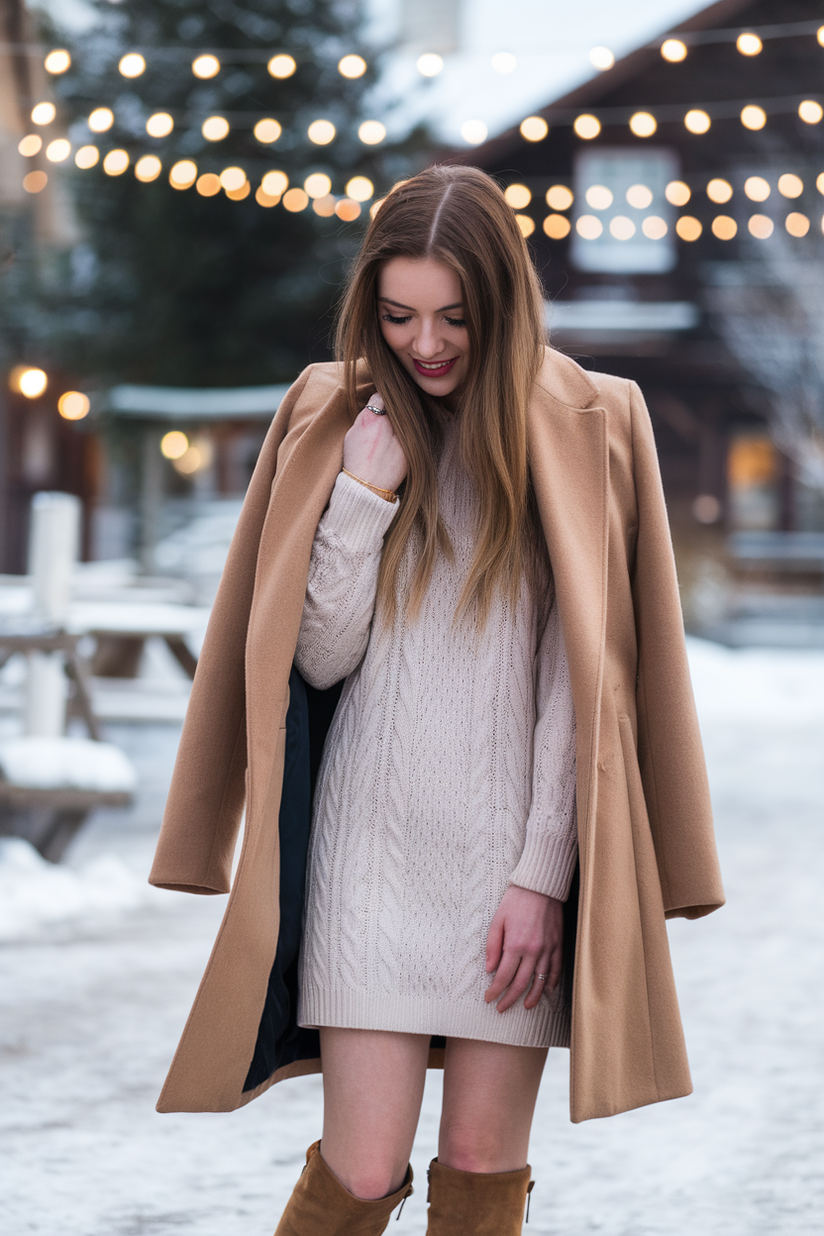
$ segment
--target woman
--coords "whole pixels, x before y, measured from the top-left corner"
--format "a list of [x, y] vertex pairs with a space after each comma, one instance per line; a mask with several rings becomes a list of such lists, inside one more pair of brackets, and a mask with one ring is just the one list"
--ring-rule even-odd
[[[494, 181], [474, 169], [432, 168], [395, 188], [376, 213], [352, 275], [340, 318], [340, 366], [312, 366], [292, 388], [273, 425], [245, 504], [199, 667], [152, 879], [165, 887], [225, 891], [248, 763], [244, 847], [224, 926], [161, 1099], [160, 1110], [236, 1107], [283, 1077], [317, 1068], [318, 1044], [324, 1072], [324, 1126], [277, 1230], [281, 1234], [382, 1232], [392, 1210], [411, 1190], [410, 1154], [428, 1062], [446, 1068], [439, 1152], [430, 1169], [430, 1233], [519, 1232], [531, 1172], [526, 1161], [533, 1109], [547, 1048], [572, 1042], [572, 1118], [581, 1119], [688, 1093], [690, 1085], [666, 945], [665, 914], [701, 915], [723, 903], [667, 529], [648, 416], [632, 384], [599, 375], [597, 385], [571, 362], [543, 348], [540, 287], [513, 216]], [[302, 892], [310, 799], [313, 815], [304, 906]]]

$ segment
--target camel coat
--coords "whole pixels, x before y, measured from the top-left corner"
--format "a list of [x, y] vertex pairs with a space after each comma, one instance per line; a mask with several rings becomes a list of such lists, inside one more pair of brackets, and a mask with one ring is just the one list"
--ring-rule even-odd
[[[532, 479], [555, 578], [576, 710], [579, 877], [569, 908], [568, 938], [574, 952], [571, 1048], [571, 1119], [577, 1122], [688, 1094], [691, 1085], [670, 960], [665, 917], [700, 917], [723, 905], [705, 768], [688, 670], [675, 570], [651, 424], [639, 389], [627, 380], [587, 372], [549, 347], [527, 412]], [[150, 882], [158, 886], [198, 893], [231, 893], [220, 931], [159, 1101], [158, 1111], [234, 1110], [283, 1078], [320, 1070], [317, 1032], [296, 1027], [296, 978], [312, 785], [338, 692], [313, 692], [292, 668], [314, 535], [342, 463], [343, 438], [351, 423], [337, 364], [311, 365], [290, 389], [272, 423], [252, 479], [212, 613], [193, 688]], [[239, 866], [230, 892], [232, 857], [245, 803], [246, 819]], [[443, 1065], [442, 1042], [433, 1041], [429, 1065]], [[364, 374], [363, 403], [372, 389]]]

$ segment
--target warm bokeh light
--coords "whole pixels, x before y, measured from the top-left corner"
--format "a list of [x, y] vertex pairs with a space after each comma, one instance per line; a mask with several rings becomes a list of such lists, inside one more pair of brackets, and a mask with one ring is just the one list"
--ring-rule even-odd
[[371, 199], [374, 195], [374, 186], [372, 181], [368, 178], [364, 176], [357, 176], [350, 179], [345, 186], [346, 195], [355, 201], [362, 203]]
[[668, 230], [668, 226], [665, 220], [658, 216], [653, 215], [644, 219], [642, 223], [642, 231], [645, 237], [652, 240], [659, 240], [664, 238], [667, 234]]
[[239, 201], [243, 200], [250, 195], [251, 189], [251, 185], [247, 179], [241, 186], [235, 189], [225, 189], [226, 197], [233, 201]]
[[170, 170], [169, 175], [169, 181], [172, 187], [178, 190], [184, 190], [190, 188], [195, 182], [197, 178], [197, 165], [191, 160], [182, 160], [175, 163]]
[[97, 165], [99, 158], [99, 151], [97, 147], [93, 145], [84, 145], [78, 149], [75, 155], [75, 165], [82, 170], [87, 170]]
[[820, 173], [816, 179], [816, 187], [819, 192], [824, 196], [824, 173]]
[[785, 197], [791, 199], [796, 199], [803, 193], [804, 185], [800, 177], [791, 173], [787, 173], [780, 176], [777, 183], [778, 191]]
[[691, 216], [681, 216], [676, 223], [676, 232], [680, 239], [689, 242], [695, 242], [701, 235], [703, 230], [702, 225], [699, 220]]
[[517, 59], [513, 53], [504, 51], [496, 53], [491, 57], [491, 64], [494, 71], [501, 74], [507, 74], [513, 72], [517, 66]]
[[280, 198], [287, 189], [289, 184], [289, 180], [287, 175], [281, 171], [277, 170], [273, 170], [264, 175], [261, 182], [261, 187], [265, 194], [271, 197]]
[[209, 79], [214, 77], [220, 72], [221, 66], [220, 62], [214, 55], [208, 54], [204, 54], [197, 57], [192, 63], [192, 71], [195, 76], [201, 79]]
[[222, 170], [219, 177], [221, 187], [228, 192], [236, 191], [240, 190], [247, 181], [246, 171], [242, 168], [237, 166], [231, 166]]
[[708, 183], [706, 189], [707, 195], [711, 201], [717, 204], [723, 204], [730, 200], [733, 195], [733, 187], [729, 182], [721, 178], [713, 178]]
[[622, 215], [617, 215], [610, 220], [609, 229], [612, 237], [620, 241], [625, 241], [630, 239], [636, 234], [636, 225], [629, 217]]
[[599, 219], [594, 216], [588, 215], [582, 215], [577, 221], [575, 226], [578, 234], [585, 240], [594, 240], [600, 237], [603, 232], [603, 225]]
[[181, 456], [173, 460], [173, 466], [178, 473], [183, 476], [191, 476], [211, 465], [214, 454], [212, 444], [209, 439], [201, 436], [194, 443], [190, 444]]
[[608, 209], [612, 204], [614, 199], [612, 191], [604, 185], [596, 184], [588, 188], [585, 193], [585, 199], [588, 205], [593, 209], [600, 211]]
[[444, 64], [442, 57], [436, 53], [424, 53], [417, 59], [417, 69], [422, 76], [429, 77], [437, 76], [443, 70]]
[[48, 177], [46, 172], [38, 170], [27, 173], [23, 178], [22, 185], [25, 192], [32, 194], [36, 194], [42, 191], [46, 186], [48, 182]]
[[535, 116], [531, 116], [524, 119], [519, 126], [519, 131], [524, 139], [531, 142], [537, 142], [545, 139], [549, 132], [549, 126], [547, 122], [543, 117]]
[[480, 145], [485, 141], [488, 135], [488, 127], [482, 120], [476, 119], [470, 119], [463, 122], [460, 130], [463, 140], [470, 145]]
[[61, 417], [67, 420], [74, 421], [84, 419], [90, 411], [90, 400], [86, 394], [76, 391], [68, 391], [61, 395], [58, 401], [58, 411]]
[[87, 121], [89, 129], [96, 133], [100, 133], [108, 131], [112, 126], [114, 122], [114, 114], [112, 110], [106, 107], [100, 107], [93, 110], [89, 116]]
[[293, 213], [299, 212], [305, 209], [309, 201], [309, 197], [302, 188], [294, 187], [287, 191], [283, 196], [283, 205], [286, 210]]
[[508, 185], [504, 192], [504, 197], [507, 202], [513, 209], [520, 210], [529, 205], [532, 199], [532, 194], [528, 187], [519, 183]]
[[164, 457], [171, 460], [175, 460], [181, 458], [189, 448], [189, 440], [186, 434], [180, 431], [169, 431], [161, 438], [160, 449]]
[[198, 194], [205, 197], [209, 197], [217, 195], [221, 189], [221, 185], [219, 176], [213, 173], [204, 173], [198, 177], [195, 187]]
[[601, 131], [601, 123], [596, 117], [590, 114], [583, 114], [578, 116], [574, 122], [573, 127], [575, 134], [580, 138], [586, 140], [591, 140], [597, 137]]
[[229, 122], [223, 116], [215, 115], [204, 120], [201, 126], [201, 131], [204, 138], [209, 141], [218, 141], [222, 140], [229, 134], [230, 128]]
[[691, 197], [691, 191], [689, 187], [685, 182], [676, 180], [668, 183], [665, 189], [665, 197], [670, 204], [680, 207], [688, 203]]
[[629, 205], [638, 210], [646, 210], [651, 206], [653, 199], [653, 194], [649, 187], [643, 184], [633, 184], [626, 192], [625, 197]]
[[574, 198], [572, 191], [566, 185], [552, 185], [546, 194], [546, 201], [548, 206], [554, 211], [563, 211], [568, 209], [572, 205]]
[[338, 64], [338, 70], [343, 77], [350, 79], [356, 79], [362, 76], [366, 71], [367, 67], [367, 63], [364, 58], [356, 54], [350, 54], [343, 57]]
[[714, 236], [719, 239], [725, 241], [731, 240], [736, 236], [738, 229], [737, 223], [732, 217], [721, 215], [714, 218], [711, 225], [711, 229]]
[[691, 109], [685, 114], [684, 123], [688, 131], [694, 134], [699, 135], [706, 133], [711, 128], [711, 119], [708, 113], [701, 109]]
[[747, 105], [742, 110], [740, 116], [742, 125], [753, 132], [762, 129], [766, 123], [767, 117], [764, 109], [756, 105]]
[[67, 71], [71, 66], [71, 57], [69, 52], [64, 49], [55, 49], [46, 56], [44, 62], [44, 66], [47, 72], [53, 75], [58, 75]]
[[138, 160], [135, 166], [135, 177], [142, 182], [147, 183], [153, 181], [158, 178], [162, 170], [161, 160], [156, 155], [145, 155]]
[[657, 122], [652, 114], [647, 112], [636, 112], [631, 118], [629, 122], [629, 126], [632, 133], [636, 136], [642, 138], [646, 138], [651, 136], [657, 131]]
[[386, 128], [381, 122], [374, 120], [366, 120], [359, 125], [358, 136], [361, 142], [365, 144], [372, 145], [378, 144], [384, 140], [386, 136]]
[[312, 200], [312, 208], [315, 213], [322, 217], [330, 217], [334, 215], [336, 198], [331, 194]]
[[48, 160], [55, 163], [64, 162], [71, 155], [71, 143], [66, 139], [60, 138], [54, 140], [48, 144], [45, 151], [45, 155]]
[[270, 118], [265, 118], [258, 121], [255, 125], [253, 130], [254, 136], [261, 144], [269, 144], [273, 143], [279, 139], [282, 133], [282, 127], [277, 120]]
[[362, 212], [362, 206], [357, 202], [348, 198], [342, 198], [336, 203], [335, 210], [335, 215], [345, 222], [352, 222], [359, 218]]
[[311, 123], [307, 131], [310, 140], [314, 143], [320, 145], [326, 145], [332, 142], [336, 135], [336, 130], [334, 124], [327, 120], [323, 119], [319, 119]]
[[258, 204], [266, 208], [271, 208], [277, 205], [280, 200], [280, 195], [271, 195], [266, 193], [261, 185], [256, 191], [255, 195], [255, 199]]
[[32, 157], [38, 153], [41, 149], [43, 144], [42, 138], [37, 134], [32, 134], [23, 137], [18, 145], [18, 152], [25, 157]]
[[543, 221], [543, 229], [546, 235], [552, 239], [563, 239], [568, 235], [571, 229], [571, 225], [569, 220], [566, 216], [559, 214], [549, 214]]
[[30, 400], [38, 398], [46, 391], [48, 384], [48, 377], [43, 369], [25, 366], [16, 366], [10, 374], [10, 387]]
[[108, 152], [104, 158], [103, 163], [103, 168], [106, 174], [110, 176], [115, 176], [123, 174], [127, 170], [130, 161], [130, 157], [127, 151], [123, 149], [115, 149]]
[[672, 63], [676, 63], [682, 61], [686, 58], [688, 51], [687, 46], [682, 40], [671, 38], [664, 40], [661, 46], [661, 54], [664, 59]]
[[750, 217], [748, 224], [748, 229], [752, 236], [757, 239], [768, 239], [772, 234], [774, 230], [774, 224], [772, 219], [765, 215], [757, 214]]
[[332, 183], [330, 177], [323, 173], [313, 173], [306, 178], [304, 182], [304, 189], [309, 197], [313, 199], [317, 199], [326, 196], [330, 193]]
[[798, 110], [798, 114], [801, 120], [808, 124], [816, 124], [820, 122], [824, 116], [824, 109], [821, 104], [813, 100], [804, 100], [799, 105]]
[[787, 217], [785, 221], [785, 226], [786, 230], [791, 236], [799, 238], [805, 236], [808, 232], [810, 228], [810, 221], [807, 216], [799, 212], [791, 212]]
[[613, 53], [609, 48], [602, 46], [597, 46], [590, 50], [589, 57], [591, 64], [600, 71], [606, 71], [612, 68], [615, 63], [615, 57]]
[[48, 125], [53, 121], [56, 115], [56, 109], [54, 104], [50, 102], [42, 102], [35, 105], [31, 112], [31, 119], [34, 124], [39, 125]]
[[771, 191], [769, 183], [763, 178], [759, 176], [751, 176], [746, 179], [744, 186], [744, 190], [747, 197], [752, 201], [761, 202], [767, 200]]
[[297, 65], [295, 60], [291, 55], [285, 54], [278, 54], [270, 59], [267, 66], [269, 74], [274, 77], [280, 79], [285, 79], [292, 75], [296, 71]]
[[762, 40], [755, 33], [743, 33], [738, 36], [736, 43], [737, 50], [743, 55], [748, 56], [753, 56], [757, 55], [761, 52], [763, 47]]
[[824, 25], [823, 25], [817, 29], [817, 40], [821, 46], [824, 46]]
[[138, 53], [129, 53], [121, 58], [118, 65], [119, 72], [126, 78], [135, 78], [143, 74], [146, 67], [146, 63], [144, 57]]
[[516, 214], [514, 217], [523, 237], [526, 239], [535, 231], [535, 222], [530, 216], [523, 214]]
[[149, 135], [155, 138], [162, 138], [169, 135], [173, 131], [174, 125], [174, 120], [170, 114], [163, 112], [157, 112], [150, 116], [146, 122], [146, 130]]

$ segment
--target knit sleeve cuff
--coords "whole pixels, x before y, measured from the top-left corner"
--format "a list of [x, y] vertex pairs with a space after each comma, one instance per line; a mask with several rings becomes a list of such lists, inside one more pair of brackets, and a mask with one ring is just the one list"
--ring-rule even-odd
[[324, 519], [325, 527], [343, 541], [348, 548], [354, 551], [369, 551], [378, 548], [398, 509], [399, 501], [390, 502], [374, 493], [364, 485], [341, 472], [337, 478]]
[[526, 843], [519, 862], [509, 878], [509, 883], [546, 895], [565, 902], [568, 898], [578, 854], [577, 834], [574, 826], [569, 834], [550, 834], [527, 829]]

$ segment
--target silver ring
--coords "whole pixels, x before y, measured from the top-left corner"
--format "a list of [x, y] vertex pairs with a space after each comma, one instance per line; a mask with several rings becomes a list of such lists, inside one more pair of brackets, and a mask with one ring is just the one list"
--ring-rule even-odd
[[535, 977], [543, 982], [546, 982], [548, 978], [548, 975], [544, 975], [536, 972]]
[[381, 416], [386, 415], [386, 409], [380, 408], [370, 404], [366, 404], [366, 409], [371, 411], [375, 414]]

